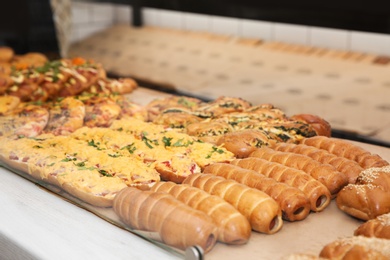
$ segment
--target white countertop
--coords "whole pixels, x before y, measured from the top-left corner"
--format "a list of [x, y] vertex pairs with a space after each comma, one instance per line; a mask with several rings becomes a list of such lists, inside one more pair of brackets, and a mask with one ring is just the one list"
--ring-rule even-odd
[[133, 234], [111, 224], [85, 210], [74, 205], [56, 196], [14, 173], [0, 167], [1, 180], [0, 185], [0, 259], [77, 259], [165, 259], [181, 259], [178, 255], [168, 252]]

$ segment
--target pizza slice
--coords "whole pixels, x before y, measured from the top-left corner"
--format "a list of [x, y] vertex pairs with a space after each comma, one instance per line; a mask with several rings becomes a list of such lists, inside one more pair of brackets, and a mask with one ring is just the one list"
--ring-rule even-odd
[[89, 95], [89, 98], [82, 100], [85, 105], [86, 111], [84, 119], [84, 126], [91, 127], [109, 127], [112, 123], [112, 122], [120, 117], [122, 111], [120, 106], [116, 103], [115, 99], [105, 95], [104, 96], [98, 95]]
[[42, 133], [48, 122], [49, 117], [49, 113], [47, 109], [38, 105], [31, 104], [27, 103], [22, 103], [16, 107], [4, 116], [0, 117], [0, 136], [6, 136], [15, 138], [26, 137], [33, 137], [37, 136]]
[[85, 106], [83, 102], [73, 97], [66, 97], [58, 102], [54, 102], [50, 104], [49, 110], [50, 116], [46, 127], [44, 130], [45, 133], [51, 133], [55, 135], [67, 135], [73, 132], [79, 128], [83, 126], [85, 115]]
[[128, 118], [125, 120], [118, 120], [114, 121], [110, 128], [124, 133], [128, 135], [132, 135], [136, 138], [143, 141], [148, 146], [161, 148], [160, 154], [164, 152], [187, 157], [194, 161], [200, 168], [202, 168], [214, 162], [225, 162], [234, 158], [233, 154], [225, 149], [210, 143], [200, 141], [195, 137], [188, 134], [179, 132], [174, 129], [165, 128], [164, 126], [154, 124], [149, 122], [145, 122], [134, 118]]
[[66, 136], [41, 135], [39, 138], [23, 138], [15, 140], [4, 137], [0, 138], [0, 160], [11, 168], [30, 174], [34, 178], [58, 186], [77, 198], [96, 206], [107, 207], [112, 205], [112, 201], [118, 191], [128, 186], [137, 187], [141, 189], [147, 189], [156, 182], [160, 181], [160, 176], [154, 169], [135, 158], [123, 156], [110, 149], [100, 149], [95, 145], [84, 140], [79, 140]]
[[146, 130], [139, 135], [135, 133], [126, 132], [123, 128], [116, 130], [105, 128], [82, 128], [71, 134], [72, 137], [89, 143], [98, 149], [103, 150], [109, 149], [114, 151], [118, 155], [136, 159], [154, 168], [160, 174], [161, 179], [179, 182], [189, 175], [195, 173], [200, 172], [200, 168], [193, 159], [177, 151], [173, 151], [167, 148], [160, 140], [154, 139], [152, 133], [150, 136]]
[[60, 149], [58, 149], [54, 146], [47, 146], [39, 139], [34, 139], [24, 138], [16, 140], [12, 140], [7, 138], [0, 138], [2, 145], [0, 149], [0, 157], [1, 163], [13, 170], [17, 170], [29, 175], [37, 180], [52, 184], [66, 191], [73, 196], [93, 205], [103, 207], [110, 207], [115, 194], [127, 186], [121, 179], [104, 176], [97, 171], [78, 165], [78, 161], [74, 161], [72, 155], [67, 155]]

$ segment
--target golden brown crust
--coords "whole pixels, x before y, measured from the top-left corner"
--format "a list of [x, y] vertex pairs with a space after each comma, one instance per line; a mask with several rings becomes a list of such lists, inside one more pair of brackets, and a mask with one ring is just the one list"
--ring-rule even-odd
[[323, 136], [314, 136], [316, 137], [306, 138], [301, 141], [301, 143], [307, 145], [312, 146], [329, 151], [329, 152], [341, 157], [344, 157], [348, 159], [353, 160], [359, 163], [359, 165], [365, 169], [372, 167], [380, 167], [384, 166], [389, 165], [389, 162], [381, 158], [379, 155], [373, 154], [357, 145], [345, 140], [335, 138], [331, 138]]
[[213, 219], [219, 230], [218, 240], [224, 243], [231, 244], [244, 244], [248, 242], [251, 234], [251, 227], [247, 219], [230, 204], [218, 196], [212, 195], [198, 188], [183, 184], [176, 184], [172, 182], [158, 182], [150, 189], [153, 191], [167, 192], [179, 200], [193, 208], [202, 211], [208, 215]]
[[385, 214], [390, 212], [390, 202], [389, 198], [390, 186], [390, 166], [379, 168], [370, 168], [362, 171], [357, 179], [356, 184], [350, 184], [343, 188], [339, 193], [336, 200], [337, 206], [343, 211], [350, 215], [363, 220], [367, 220], [375, 218], [380, 215]]
[[329, 204], [331, 199], [331, 195], [329, 191], [323, 184], [304, 172], [275, 162], [271, 162], [264, 159], [253, 157], [249, 157], [249, 158], [233, 160], [231, 163], [247, 169], [253, 170], [266, 176], [274, 179], [277, 181], [285, 183], [298, 189], [302, 191], [309, 200], [311, 206], [311, 210], [318, 212], [324, 210]]
[[363, 169], [358, 163], [352, 160], [342, 157], [336, 155], [329, 152], [325, 150], [320, 149], [316, 147], [302, 144], [278, 143], [274, 145], [273, 144], [272, 148], [278, 151], [289, 152], [306, 155], [319, 162], [325, 164], [329, 164], [335, 167], [339, 171], [345, 175], [348, 179], [348, 183], [355, 183], [358, 176]]
[[329, 122], [328, 122], [324, 119], [316, 115], [310, 114], [298, 114], [290, 117], [290, 119], [304, 122], [312, 126], [315, 131], [319, 136], [323, 136], [330, 137], [331, 135], [331, 126]]
[[184, 96], [176, 96], [172, 95], [162, 99], [156, 99], [152, 101], [148, 104], [146, 106], [148, 117], [147, 121], [153, 121], [160, 113], [166, 109], [173, 107], [176, 108], [180, 108], [187, 109], [191, 111], [197, 108], [202, 102], [200, 99]]
[[121, 220], [134, 229], [158, 232], [163, 242], [167, 244], [183, 250], [190, 246], [198, 245], [206, 252], [210, 251], [216, 243], [217, 234], [217, 226], [213, 223], [211, 218], [204, 213], [188, 206], [176, 199], [171, 195], [164, 192], [142, 191], [130, 187], [124, 189], [117, 194], [115, 198], [113, 208], [115, 212], [121, 219]]
[[390, 213], [389, 213], [378, 216], [374, 219], [369, 220], [362, 224], [354, 231], [354, 235], [357, 236], [375, 237], [379, 238], [390, 239]]
[[195, 110], [201, 113], [209, 113], [213, 116], [211, 117], [216, 117], [229, 113], [238, 112], [242, 112], [251, 107], [251, 103], [241, 98], [229, 97], [225, 96], [221, 96], [216, 99], [201, 106]]
[[258, 189], [266, 193], [274, 199], [279, 205], [282, 211], [282, 218], [289, 221], [297, 221], [305, 219], [310, 212], [310, 203], [308, 199], [302, 191], [298, 189], [270, 178], [265, 177], [265, 176], [254, 171], [245, 169], [238, 166], [226, 163], [215, 163], [208, 166], [204, 169], [203, 173], [209, 173], [229, 179], [234, 180], [249, 187]]
[[251, 225], [253, 230], [269, 234], [273, 234], [280, 230], [283, 224], [281, 216], [281, 210], [278, 204], [269, 196], [261, 191], [249, 187], [232, 180], [228, 180], [224, 178], [210, 174], [204, 174], [200, 173], [191, 175], [184, 180], [183, 183], [202, 189], [211, 194], [216, 195], [221, 197], [230, 203], [248, 219]]
[[389, 192], [384, 190], [381, 186], [365, 185], [357, 185], [349, 184], [340, 191], [337, 197], [336, 202], [339, 209], [352, 216], [364, 220], [368, 220], [376, 217], [379, 215], [387, 213], [390, 211], [390, 207]]
[[14, 56], [14, 52], [12, 48], [5, 46], [0, 46], [0, 62], [10, 62]]
[[222, 121], [214, 120], [208, 121], [210, 120], [204, 120], [206, 121], [196, 122], [190, 123], [186, 128], [186, 133], [187, 133], [192, 136], [194, 136], [201, 140], [205, 142], [209, 142], [214, 144], [218, 144], [218, 139], [225, 135], [225, 134], [229, 133], [233, 131], [233, 129], [230, 124], [227, 123]]
[[251, 156], [265, 159], [269, 161], [279, 163], [284, 165], [290, 167], [303, 171], [327, 187], [334, 198], [341, 188], [348, 184], [348, 180], [346, 176], [340, 172], [334, 167], [328, 164], [323, 164], [306, 155], [298, 154], [291, 152], [287, 152], [279, 151], [266, 147], [261, 147], [252, 153]]
[[157, 124], [172, 128], [184, 128], [184, 129], [188, 127], [188, 125], [200, 122], [201, 120], [198, 116], [191, 114], [190, 111], [186, 112], [182, 111], [173, 111], [169, 112], [164, 112], [158, 115], [153, 121], [156, 125]]
[[31, 67], [39, 67], [44, 65], [48, 60], [47, 56], [41, 53], [35, 52], [31, 52], [21, 55], [15, 55], [11, 61], [12, 65], [18, 68], [20, 67], [24, 68]]
[[385, 239], [371, 238], [357, 236], [338, 239], [324, 246], [320, 253], [320, 257], [323, 257], [327, 259], [361, 260], [372, 259], [377, 259], [384, 260], [390, 258], [390, 241]]
[[253, 152], [260, 147], [269, 145], [275, 141], [269, 138], [269, 136], [264, 132], [260, 130], [248, 129], [249, 130], [236, 131], [225, 134], [218, 139], [217, 145], [221, 145], [234, 154], [238, 158], [245, 158], [249, 156]]

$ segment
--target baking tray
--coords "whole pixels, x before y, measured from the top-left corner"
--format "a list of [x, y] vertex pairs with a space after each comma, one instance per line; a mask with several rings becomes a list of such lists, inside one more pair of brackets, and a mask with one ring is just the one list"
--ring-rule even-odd
[[[82, 208], [112, 224], [118, 227], [126, 230], [148, 241], [152, 244], [160, 247], [176, 256], [193, 260], [206, 258], [210, 260], [222, 259], [226, 260], [243, 258], [248, 259], [280, 259], [294, 253], [305, 253], [317, 255], [325, 245], [335, 240], [343, 237], [352, 236], [355, 229], [363, 222], [349, 216], [338, 209], [334, 200], [324, 211], [316, 213], [311, 213], [305, 220], [294, 222], [289, 222], [285, 221], [282, 229], [275, 234], [269, 235], [256, 232], [252, 232], [251, 237], [248, 243], [244, 245], [228, 245], [218, 242], [212, 250], [204, 255], [202, 251], [197, 247], [191, 247], [184, 251], [173, 248], [162, 243], [156, 233], [133, 230], [124, 225], [116, 215], [111, 208], [101, 208], [92, 206], [81, 201], [58, 188], [43, 182], [35, 180], [27, 174], [17, 171], [3, 164], [2, 166], [34, 183], [38, 186], [78, 207]], [[373, 153], [379, 154], [383, 159], [390, 160], [390, 149], [383, 147], [352, 141], [351, 141]]]

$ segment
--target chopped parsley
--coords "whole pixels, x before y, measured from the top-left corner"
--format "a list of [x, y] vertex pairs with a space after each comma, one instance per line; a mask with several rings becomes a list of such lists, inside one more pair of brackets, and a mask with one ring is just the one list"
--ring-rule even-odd
[[146, 137], [147, 136], [147, 132], [143, 132], [142, 135], [142, 140], [145, 144], [145, 145], [151, 149], [155, 148], [154, 147], [153, 145], [157, 146], [159, 145], [157, 140], [153, 140]]
[[101, 169], [97, 171], [99, 172], [99, 173], [106, 177], [112, 177], [114, 176], [106, 171], [106, 170]]
[[106, 150], [103, 148], [99, 147], [100, 143], [101, 142], [95, 142], [93, 138], [92, 140], [88, 141], [87, 140], [88, 146], [90, 146], [94, 147], [98, 150]]
[[133, 154], [136, 149], [135, 144], [133, 143], [130, 144], [125, 146], [120, 149], [122, 150], [126, 150], [131, 154]]
[[223, 154], [225, 151], [222, 149], [218, 147], [214, 146], [213, 146], [211, 151], [210, 152], [206, 157], [207, 159], [211, 158], [214, 153]]
[[164, 143], [164, 147], [165, 147], [169, 146], [168, 147], [172, 145], [171, 142], [173, 138], [168, 137], [164, 136], [163, 135], [162, 142]]

